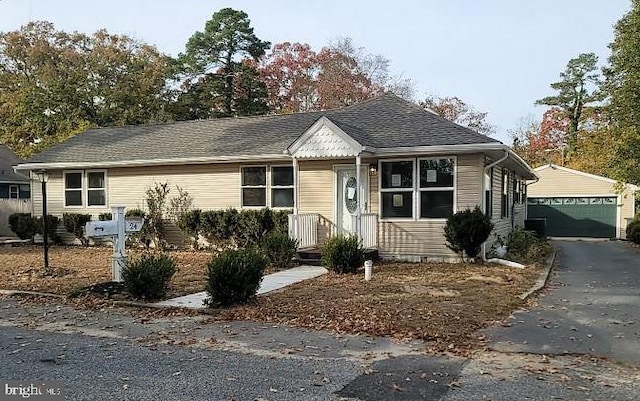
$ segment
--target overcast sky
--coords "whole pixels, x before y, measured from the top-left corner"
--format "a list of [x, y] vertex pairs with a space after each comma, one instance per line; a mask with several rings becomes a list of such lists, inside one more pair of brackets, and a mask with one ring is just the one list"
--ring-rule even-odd
[[307, 42], [317, 51], [331, 39], [340, 36], [348, 36], [371, 53], [381, 54], [392, 61], [392, 73], [414, 79], [418, 98], [424, 98], [427, 93], [442, 96], [457, 96], [488, 114], [489, 121], [497, 127], [497, 138], [509, 144], [507, 130], [516, 126], [520, 119], [529, 115], [539, 118], [544, 109], [533, 105], [535, 100], [551, 94], [549, 84], [557, 79], [569, 59], [583, 52], [595, 52], [604, 64], [608, 56], [608, 45], [613, 37], [613, 25], [630, 7], [630, 0], [397, 0], [390, 1], [308, 0], [238, 0], [232, 1], [194, 0], [0, 0], [0, 31], [14, 30], [31, 20], [49, 20], [59, 29], [90, 33], [103, 27], [112, 33], [123, 33], [155, 45], [162, 51], [174, 56], [183, 50], [187, 40], [196, 30], [203, 30], [205, 22], [220, 8], [229, 7], [246, 11], [259, 38], [273, 42]]

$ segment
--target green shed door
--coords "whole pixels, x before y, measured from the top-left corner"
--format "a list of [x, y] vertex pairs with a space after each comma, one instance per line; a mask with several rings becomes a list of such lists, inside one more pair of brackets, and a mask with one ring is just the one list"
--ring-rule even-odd
[[528, 218], [546, 218], [546, 232], [548, 236], [570, 237], [616, 238], [617, 197], [593, 197], [589, 198], [567, 197], [554, 197], [552, 198], [528, 198]]

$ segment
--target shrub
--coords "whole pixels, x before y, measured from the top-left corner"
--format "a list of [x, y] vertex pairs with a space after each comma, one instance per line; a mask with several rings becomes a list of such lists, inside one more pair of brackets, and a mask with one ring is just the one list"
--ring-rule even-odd
[[636, 244], [640, 244], [640, 220], [636, 219], [634, 219], [627, 225], [626, 232], [627, 239], [632, 242]]
[[272, 213], [273, 227], [273, 231], [284, 233], [288, 233], [288, 215], [293, 212], [290, 210], [273, 210]]
[[201, 213], [202, 213], [200, 209], [195, 209], [181, 215], [177, 223], [178, 226], [185, 235], [191, 238], [194, 249], [198, 249], [198, 239], [200, 230], [201, 222]]
[[112, 213], [108, 212], [104, 213], [100, 213], [98, 216], [99, 221], [108, 221], [113, 219], [112, 217]]
[[91, 221], [91, 215], [87, 214], [71, 213], [63, 213], [63, 224], [67, 232], [74, 234], [80, 241], [84, 246], [88, 246], [89, 242], [87, 238], [84, 237], [84, 228], [87, 222]]
[[163, 249], [166, 244], [166, 230], [164, 218], [166, 208], [167, 198], [170, 191], [168, 187], [168, 183], [156, 183], [154, 187], [150, 187], [145, 191], [146, 197], [145, 201], [147, 206], [148, 212], [145, 224], [147, 227], [146, 231], [150, 236], [156, 247]]
[[[48, 241], [52, 243], [59, 244], [59, 237], [57, 233], [57, 229], [60, 222], [60, 219], [56, 216], [51, 215], [47, 215], [47, 231]], [[36, 233], [42, 235], [43, 233], [43, 221], [42, 217], [36, 217], [35, 220], [36, 229]]]
[[444, 233], [448, 248], [459, 254], [463, 261], [465, 253], [468, 258], [475, 258], [480, 252], [481, 246], [488, 238], [494, 226], [490, 218], [481, 211], [478, 206], [474, 210], [468, 209], [463, 210], [454, 214], [448, 218], [444, 228]]
[[222, 252], [211, 260], [208, 265], [208, 277], [206, 289], [209, 295], [209, 297], [206, 302], [209, 306], [225, 306], [240, 303], [244, 303], [255, 297], [263, 277], [266, 261], [255, 249], [247, 249], [231, 250], [229, 249]]
[[339, 274], [350, 273], [355, 273], [359, 267], [363, 266], [364, 260], [364, 251], [359, 239], [355, 236], [345, 236], [339, 235], [329, 239], [322, 249], [321, 255], [322, 265], [331, 270]]
[[268, 261], [269, 265], [278, 269], [285, 269], [291, 267], [293, 263], [293, 257], [295, 256], [297, 245], [297, 241], [288, 237], [289, 234], [273, 231], [264, 237], [261, 246], [262, 250]]
[[165, 254], [153, 254], [149, 253], [143, 255], [136, 259], [129, 260], [122, 270], [122, 276], [123, 282], [128, 292], [134, 297], [138, 299], [154, 300], [163, 297], [167, 290], [169, 282], [177, 270], [176, 261], [172, 258]]
[[9, 216], [9, 224], [12, 231], [21, 239], [32, 239], [36, 231], [36, 223], [35, 219], [31, 214], [27, 213], [14, 213]]
[[545, 259], [553, 252], [553, 249], [546, 239], [539, 238], [534, 232], [518, 228], [509, 234], [506, 246], [507, 246], [507, 251], [506, 258], [509, 260], [524, 264], [529, 264], [543, 261]]

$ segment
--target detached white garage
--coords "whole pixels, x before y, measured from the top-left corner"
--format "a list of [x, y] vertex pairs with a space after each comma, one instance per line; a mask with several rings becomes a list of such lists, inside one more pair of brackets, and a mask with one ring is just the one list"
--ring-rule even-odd
[[548, 236], [560, 237], [625, 238], [627, 219], [632, 219], [635, 213], [635, 193], [638, 189], [636, 185], [626, 184], [624, 191], [620, 194], [616, 192], [616, 181], [611, 179], [560, 166], [549, 164], [535, 169], [536, 174], [540, 177], [539, 181], [528, 185], [527, 192], [527, 219], [546, 218], [546, 232]]

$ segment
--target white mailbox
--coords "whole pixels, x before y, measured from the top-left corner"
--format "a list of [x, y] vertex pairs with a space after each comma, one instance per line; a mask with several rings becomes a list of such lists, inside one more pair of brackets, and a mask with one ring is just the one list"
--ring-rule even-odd
[[100, 237], [117, 236], [118, 232], [117, 222], [109, 220], [110, 221], [90, 221], [86, 223], [85, 230], [85, 237]]

